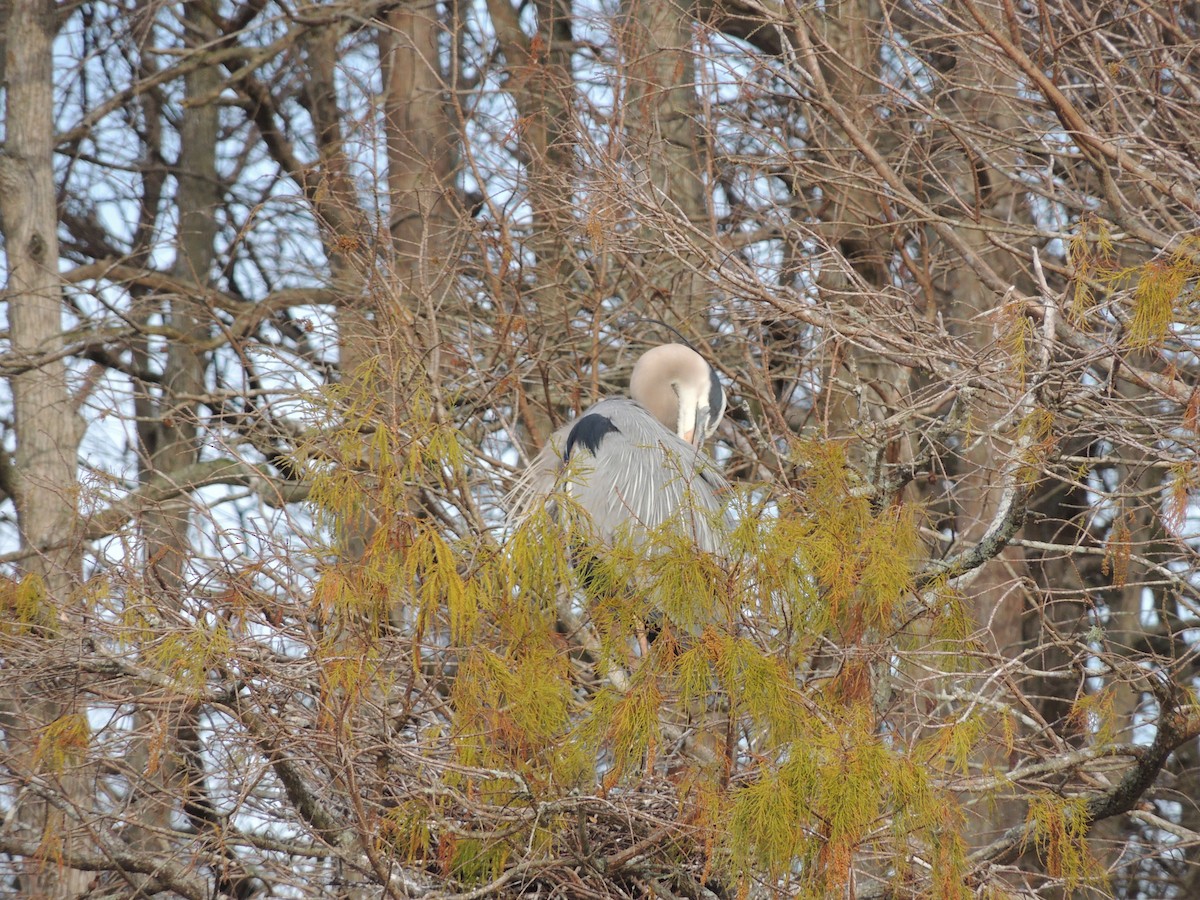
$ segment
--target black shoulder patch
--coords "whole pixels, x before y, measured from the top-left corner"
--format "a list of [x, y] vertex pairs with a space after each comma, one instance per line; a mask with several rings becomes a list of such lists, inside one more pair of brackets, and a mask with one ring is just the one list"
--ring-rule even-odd
[[710, 417], [714, 419], [720, 414], [724, 414], [725, 395], [721, 384], [714, 369], [710, 365], [710, 376], [709, 405]]
[[568, 460], [577, 445], [587, 450], [595, 456], [605, 436], [613, 432], [620, 433], [618, 429], [609, 417], [594, 413], [582, 417], [574, 425], [569, 432], [563, 457], [564, 461]]

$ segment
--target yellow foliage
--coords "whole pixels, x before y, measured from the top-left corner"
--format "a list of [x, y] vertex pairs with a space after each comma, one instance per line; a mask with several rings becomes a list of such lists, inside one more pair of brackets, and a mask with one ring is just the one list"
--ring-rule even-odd
[[347, 706], [353, 707], [359, 703], [370, 687], [386, 690], [392, 676], [380, 667], [377, 649], [372, 643], [361, 641], [329, 640], [318, 649], [317, 658], [321, 689], [322, 715], [324, 724], [337, 724], [339, 728], [348, 726], [349, 722], [342, 712]]
[[1035, 847], [1049, 874], [1063, 880], [1066, 890], [1070, 892], [1087, 883], [1103, 883], [1105, 877], [1103, 867], [1091, 854], [1086, 839], [1091, 822], [1087, 814], [1087, 800], [1082, 797], [1063, 797], [1048, 791], [1039, 791], [1030, 798], [1026, 822], [1032, 826], [1032, 835]]
[[773, 876], [777, 876], [800, 858], [810, 860], [815, 857], [818, 845], [812, 832], [810, 810], [805, 802], [808, 784], [798, 783], [794, 773], [786, 773], [781, 769], [766, 769], [759, 776], [737, 792], [734, 799], [727, 840], [735, 867], [744, 871], [760, 864]]
[[433, 527], [425, 526], [418, 529], [405, 557], [404, 570], [406, 581], [412, 585], [412, 595], [416, 598], [419, 615], [416, 630], [417, 635], [423, 634], [443, 603], [449, 615], [451, 639], [457, 642], [469, 639], [477, 620], [478, 609], [473, 603], [474, 595], [468, 593], [457, 570], [458, 562], [456, 555]]
[[1045, 458], [1052, 452], [1057, 441], [1054, 431], [1054, 414], [1044, 407], [1036, 407], [1024, 416], [1017, 425], [1018, 437], [1029, 444], [1020, 462], [1022, 466], [1020, 473], [1021, 480], [1027, 484], [1032, 484], [1040, 478]]
[[450, 862], [449, 871], [452, 876], [463, 883], [468, 885], [484, 883], [496, 879], [503, 871], [508, 858], [507, 844], [500, 842], [489, 843], [476, 838], [457, 838], [454, 842], [454, 847]]
[[86, 756], [91, 737], [91, 730], [86, 714], [82, 712], [64, 714], [50, 722], [41, 732], [35, 752], [35, 762], [45, 770], [58, 774], [62, 773], [69, 767], [80, 764]]
[[714, 613], [724, 607], [727, 592], [723, 583], [724, 573], [713, 554], [698, 552], [691, 544], [689, 539], [677, 528], [672, 531], [665, 531], [652, 537], [657, 552], [642, 562], [648, 578], [649, 602], [669, 619], [687, 631], [714, 620]]
[[1133, 298], [1133, 316], [1129, 324], [1129, 345], [1134, 348], [1143, 348], [1160, 345], [1167, 335], [1171, 324], [1175, 317], [1175, 306], [1188, 283], [1200, 275], [1200, 267], [1193, 259], [1191, 253], [1181, 249], [1166, 260], [1152, 260], [1135, 272], [1136, 282]]
[[[340, 540], [362, 535], [364, 510], [374, 510], [379, 521], [407, 523], [413, 517], [409, 506], [412, 484], [447, 487], [461, 480], [466, 457], [461, 434], [441, 416], [424, 380], [409, 370], [411, 361], [401, 360], [388, 372], [381, 358], [368, 361], [346, 382], [326, 387], [314, 402], [345, 426], [322, 434], [322, 440], [333, 446], [306, 446], [297, 455], [328, 461], [317, 469], [309, 499], [327, 515]], [[391, 414], [403, 408], [402, 420]], [[402, 386], [402, 396], [397, 398], [397, 386]]]
[[220, 620], [208, 621], [200, 620], [193, 623], [189, 630], [166, 632], [145, 650], [146, 661], [171, 678], [178, 689], [187, 694], [199, 694], [207, 683], [209, 670], [226, 661], [232, 652], [234, 643], [225, 623]]
[[[836, 894], [846, 882], [854, 856], [867, 844], [890, 839], [902, 856], [914, 836], [937, 848], [958, 826], [955, 803], [931, 784], [926, 764], [885, 741], [873, 728], [873, 716], [868, 708], [840, 709], [841, 717], [824, 725], [813, 718], [805, 733], [788, 746], [775, 766], [764, 762], [755, 778], [733, 794], [726, 848], [735, 869], [759, 867], [776, 876], [787, 871], [803, 873], [800, 889], [816, 896]], [[965, 850], [961, 843], [942, 850], [948, 869], [941, 877], [937, 896], [951, 898], [964, 897]], [[880, 826], [890, 820], [890, 838], [880, 837]]]
[[606, 745], [613, 758], [612, 778], [618, 778], [628, 772], [635, 772], [652, 765], [658, 741], [659, 731], [658, 721], [663, 698], [656, 682], [651, 676], [636, 679], [628, 692], [617, 697], [608, 712], [605, 730]]
[[57, 611], [53, 599], [49, 594], [41, 576], [35, 573], [28, 573], [18, 582], [5, 578], [0, 583], [0, 623], [6, 631], [16, 634], [24, 634], [34, 629], [42, 631], [55, 629]]
[[999, 344], [1006, 352], [1018, 386], [1024, 388], [1027, 382], [1027, 372], [1031, 357], [1031, 349], [1035, 328], [1034, 323], [1017, 304], [1009, 304], [1000, 311], [1003, 321]]
[[1068, 314], [1075, 327], [1085, 327], [1088, 315], [1096, 305], [1092, 281], [1114, 289], [1132, 283], [1132, 315], [1128, 323], [1128, 345], [1135, 349], [1160, 346], [1169, 333], [1171, 324], [1181, 318], [1181, 311], [1188, 308], [1196, 293], [1195, 287], [1189, 288], [1200, 274], [1200, 263], [1196, 261], [1197, 239], [1188, 237], [1169, 256], [1132, 266], [1117, 266], [1115, 246], [1108, 223], [1091, 216], [1081, 221], [1079, 231], [1070, 243], [1069, 256], [1074, 273], [1073, 296]]
[[1075, 327], [1086, 329], [1088, 316], [1097, 303], [1090, 284], [1093, 279], [1103, 282], [1111, 280], [1116, 269], [1115, 258], [1115, 246], [1109, 224], [1096, 216], [1087, 216], [1081, 220], [1079, 229], [1069, 244], [1069, 260], [1074, 273], [1072, 302], [1068, 310], [1069, 319]]
[[850, 733], [840, 746], [828, 748], [819, 777], [812, 786], [814, 805], [826, 829], [823, 853], [826, 864], [826, 878], [832, 886], [845, 884], [854, 851], [864, 838], [868, 829], [883, 813], [888, 795], [895, 790], [895, 769], [890, 765], [892, 761], [878, 738], [861, 733]]
[[1093, 743], [1100, 744], [1107, 744], [1115, 741], [1118, 717], [1116, 709], [1117, 690], [1110, 685], [1092, 693], [1085, 693], [1075, 699], [1069, 717], [1079, 732], [1090, 735]]
[[1006, 710], [1000, 714], [999, 719], [1002, 730], [1002, 737], [1004, 750], [1006, 755], [1011, 756], [1013, 752], [1016, 738], [1015, 717], [1010, 711]]
[[929, 842], [930, 850], [930, 869], [933, 875], [931, 900], [965, 900], [976, 896], [974, 891], [967, 886], [966, 879], [968, 872], [967, 847], [958, 827], [952, 826], [944, 828], [932, 830]]
[[956, 770], [963, 775], [968, 775], [970, 760], [977, 752], [981, 741], [990, 728], [989, 717], [978, 710], [971, 715], [944, 725], [931, 737], [922, 742], [919, 748], [919, 755], [929, 766]]
[[526, 777], [570, 782], [580, 777], [581, 756], [566, 743], [572, 699], [567, 660], [548, 640], [523, 642], [503, 653], [485, 647], [475, 646], [466, 653], [450, 697], [455, 710], [455, 746], [461, 761], [469, 765], [513, 769]]
[[[872, 691], [841, 692], [806, 681], [807, 662], [819, 652], [845, 650], [865, 684], [882, 668], [862, 662], [910, 621], [905, 611], [922, 551], [916, 505], [878, 505], [862, 490], [837, 443], [798, 444], [795, 457], [807, 480], [806, 490], [783, 496], [748, 493], [725, 555], [698, 554], [683, 529], [666, 527], [649, 538], [653, 552], [631, 534], [603, 547], [571, 496], [564, 491], [530, 512], [499, 549], [484, 538], [461, 539], [409, 508], [413, 481], [451, 488], [463, 466], [462, 439], [444, 425], [420, 386], [406, 386], [405, 421], [387, 421], [382, 404], [343, 387], [330, 393], [348, 427], [325, 457], [338, 460], [319, 475], [317, 497], [339, 536], [365, 535], [363, 553], [325, 568], [313, 597], [326, 622], [368, 621], [366, 632], [326, 628], [319, 660], [328, 715], [352, 705], [376, 684], [394, 643], [382, 625], [401, 616], [416, 673], [426, 671], [434, 654], [448, 686], [445, 745], [456, 764], [438, 777], [473, 803], [525, 809], [574, 785], [608, 788], [653, 768], [665, 720], [687, 711], [701, 730], [707, 709], [750, 736], [735, 765], [733, 788], [681, 757], [679, 815], [692, 815], [714, 865], [757, 866], [799, 877], [797, 889], [817, 898], [845, 883], [853, 858], [863, 851], [903, 858], [910, 844], [926, 842], [939, 866], [937, 897], [960, 898], [966, 850], [952, 838], [956, 805], [931, 783], [943, 755], [963, 771], [979, 734], [974, 720], [953, 725], [916, 751], [882, 733]], [[463, 884], [485, 883], [501, 872], [517, 846], [550, 854], [568, 822], [540, 816], [493, 839], [480, 830], [433, 833], [425, 823], [426, 810], [415, 802], [388, 810], [379, 826], [379, 843], [410, 860], [436, 861]], [[950, 655], [972, 629], [961, 597], [943, 588], [932, 627], [939, 651]], [[553, 627], [564, 602], [583, 613], [590, 632], [586, 653], [569, 644]], [[665, 622], [650, 648], [638, 642], [652, 614]], [[748, 757], [757, 767], [750, 778], [742, 767]]]
[[728, 638], [720, 644], [715, 660], [715, 668], [721, 683], [739, 712], [744, 712], [769, 729], [768, 734], [772, 742], [784, 742], [792, 739], [805, 729], [808, 717], [795, 700], [795, 681], [782, 661], [766, 653], [745, 638]]
[[873, 517], [862, 541], [863, 560], [859, 580], [859, 593], [863, 600], [868, 625], [880, 629], [888, 628], [899, 603], [913, 591], [913, 567], [920, 548], [915, 510], [910, 506], [894, 506]]
[[324, 621], [342, 626], [352, 622], [366, 625], [370, 635], [377, 636], [386, 623], [391, 599], [391, 585], [398, 579], [389, 578], [387, 573], [374, 571], [371, 565], [365, 563], [359, 566], [332, 566], [323, 571], [314, 591], [313, 602]]
[[831, 443], [817, 446], [802, 443], [798, 451], [809, 464], [810, 484], [804, 494], [803, 508], [796, 510], [802, 529], [795, 535], [799, 557], [805, 562], [809, 578], [817, 584], [831, 627], [837, 627], [847, 642], [858, 642], [865, 628], [883, 630], [890, 628], [899, 603], [912, 592], [914, 567], [920, 551], [917, 510], [908, 505], [894, 505], [877, 511], [868, 496], [855, 497], [851, 490], [849, 469], [840, 446]]
[[928, 604], [933, 613], [928, 619], [928, 633], [919, 633], [913, 637], [917, 644], [913, 648], [925, 653], [936, 654], [936, 668], [951, 675], [971, 670], [976, 663], [976, 658], [965, 651], [970, 645], [970, 639], [974, 626], [966, 600], [958, 590], [945, 584], [937, 584], [926, 589], [932, 597]]
[[430, 818], [429, 810], [420, 804], [402, 803], [387, 810], [381, 821], [377, 837], [378, 841], [390, 845], [405, 861], [410, 862], [427, 859], [431, 851], [432, 839], [428, 823]]
[[[571, 580], [571, 559], [563, 530], [550, 512], [548, 505], [544, 504], [534, 510], [511, 535], [506, 546], [512, 569], [511, 574], [512, 583], [518, 584], [525, 603], [553, 610], [558, 591]], [[572, 507], [559, 505], [559, 510], [569, 512]]]
[[804, 558], [811, 531], [803, 511], [785, 502], [777, 517], [766, 518], [760, 504], [746, 503], [739, 519], [730, 536], [731, 555], [738, 560], [740, 579], [734, 579], [735, 586], [752, 585], [750, 596], [741, 597], [743, 606], [753, 610], [756, 616], [771, 622], [788, 621], [798, 630], [808, 634], [821, 634], [830, 628], [827, 604], [819, 602], [816, 582]]
[[675, 660], [675, 669], [677, 689], [681, 702], [686, 706], [690, 706], [697, 700], [707, 695], [711, 689], [713, 672], [710, 663], [710, 656], [713, 652], [709, 638], [719, 642], [723, 638], [712, 630], [707, 629], [702, 640], [678, 655]]

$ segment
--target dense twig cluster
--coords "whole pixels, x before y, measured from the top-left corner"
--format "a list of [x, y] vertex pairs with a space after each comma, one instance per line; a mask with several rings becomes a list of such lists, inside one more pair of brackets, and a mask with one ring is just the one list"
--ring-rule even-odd
[[[1073, 0], [921, 3], [623, 2], [615, 13], [565, 1], [400, 3], [5, 4], [6, 138], [0, 161], [9, 319], [0, 364], [11, 398], [0, 465], [3, 584], [0, 594], [0, 879], [29, 895], [548, 897], [1045, 896], [1086, 886], [1109, 897], [1192, 896], [1200, 883], [1196, 679], [1198, 434], [1196, 172], [1200, 130], [1195, 9]], [[624, 393], [633, 359], [662, 339], [648, 319], [663, 320], [711, 357], [733, 401], [713, 454], [736, 484], [736, 524], [721, 554], [698, 554], [672, 534], [657, 549], [581, 546], [561, 513], [506, 530], [500, 497], [554, 428], [599, 397]]]

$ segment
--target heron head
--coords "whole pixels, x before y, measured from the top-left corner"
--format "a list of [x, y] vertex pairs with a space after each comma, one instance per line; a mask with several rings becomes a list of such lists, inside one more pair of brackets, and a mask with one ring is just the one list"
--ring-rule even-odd
[[713, 369], [701, 355], [689, 347], [679, 344], [665, 344], [647, 351], [636, 363], [630, 380], [630, 396], [648, 409], [657, 419], [683, 439], [697, 446], [702, 445], [715, 431], [723, 416], [726, 404], [724, 391]]

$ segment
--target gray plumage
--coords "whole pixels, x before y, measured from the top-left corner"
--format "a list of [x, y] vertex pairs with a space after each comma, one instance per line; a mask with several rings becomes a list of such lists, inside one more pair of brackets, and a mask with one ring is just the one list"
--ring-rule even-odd
[[724, 497], [729, 485], [700, 445], [716, 430], [725, 410], [724, 391], [709, 364], [691, 348], [672, 343], [649, 350], [636, 364], [630, 385], [631, 398], [604, 399], [573, 422], [559, 429], [520, 479], [509, 498], [514, 521], [519, 521], [556, 489], [564, 491], [589, 516], [599, 538], [609, 544], [626, 530], [636, 544], [644, 541], [646, 533], [674, 521], [701, 549], [714, 552], [723, 547]]

